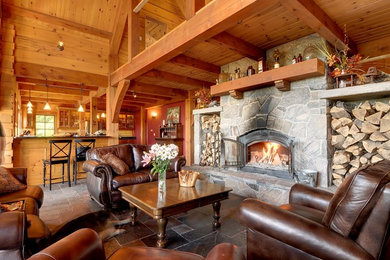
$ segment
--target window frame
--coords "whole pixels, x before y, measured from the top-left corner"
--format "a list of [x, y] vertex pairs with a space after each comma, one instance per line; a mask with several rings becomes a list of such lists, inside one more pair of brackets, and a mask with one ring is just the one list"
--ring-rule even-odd
[[[36, 136], [46, 137], [50, 137], [54, 135], [55, 131], [55, 115], [54, 115], [36, 114], [35, 117], [35, 130]], [[51, 117], [53, 118], [53, 122], [52, 123], [48, 123], [47, 121], [47, 117]], [[44, 118], [44, 122], [37, 121], [39, 116], [43, 116]], [[42, 123], [44, 124], [44, 128], [38, 128], [38, 123]], [[48, 129], [47, 126], [48, 124], [52, 124], [53, 125], [53, 129]], [[38, 130], [41, 131], [43, 130], [44, 134], [45, 135], [38, 135]], [[48, 135], [47, 132], [48, 131], [52, 131], [53, 133], [52, 135]]]

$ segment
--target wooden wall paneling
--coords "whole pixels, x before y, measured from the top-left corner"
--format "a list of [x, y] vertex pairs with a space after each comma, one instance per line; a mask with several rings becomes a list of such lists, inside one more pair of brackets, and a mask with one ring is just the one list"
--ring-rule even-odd
[[15, 61], [15, 75], [18, 77], [22, 77], [38, 79], [44, 79], [46, 78], [51, 81], [56, 81], [63, 82], [80, 84], [82, 82], [88, 85], [103, 86], [107, 86], [107, 76], [67, 69], [62, 69], [49, 66], [42, 65], [30, 63], [21, 62]]
[[[300, 19], [304, 22], [316, 32], [332, 44], [341, 49], [343, 49], [345, 45], [344, 42], [344, 34], [343, 30], [312, 0], [285, 0], [280, 3], [293, 13]], [[357, 49], [356, 45], [350, 37], [349, 41], [348, 46], [352, 51], [356, 53]]]
[[90, 118], [89, 120], [90, 124], [90, 134], [91, 134], [95, 133], [98, 129], [97, 114], [97, 98], [90, 94], [90, 98], [89, 96], [90, 102], [90, 114], [89, 112]]
[[146, 107], [141, 107], [140, 110], [140, 144], [145, 145], [146, 145], [146, 137], [147, 129], [146, 124], [147, 116], [147, 112], [145, 108]]
[[85, 112], [78, 112], [79, 116], [79, 133], [81, 136], [85, 136], [86, 133], [85, 128]]
[[[144, 12], [145, 17], [149, 17], [161, 22], [167, 25], [168, 31], [171, 31], [185, 20], [185, 18], [176, 1], [177, 0], [155, 0], [148, 2], [144, 7], [141, 12]], [[185, 0], [178, 0], [183, 1]]]
[[[197, 19], [191, 19], [184, 22], [166, 35], [161, 39], [142, 53], [134, 58], [131, 62], [127, 63], [121, 67], [112, 74], [111, 84], [116, 85], [121, 79], [133, 79], [180, 54], [195, 45], [201, 41], [208, 39], [232, 26], [244, 17], [253, 15], [260, 10], [268, 6], [273, 4], [275, 0], [260, 1], [250, 0], [246, 0], [238, 2], [233, 0], [215, 0], [208, 5], [196, 14]], [[215, 10], [220, 10], [216, 14]]]

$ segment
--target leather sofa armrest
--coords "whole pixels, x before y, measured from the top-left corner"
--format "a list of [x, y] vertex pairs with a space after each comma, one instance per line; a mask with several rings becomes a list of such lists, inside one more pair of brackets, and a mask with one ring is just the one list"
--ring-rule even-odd
[[61, 260], [89, 259], [100, 260], [105, 259], [105, 255], [102, 242], [99, 237], [97, 233], [91, 229], [84, 228], [77, 231], [71, 234], [48, 247], [29, 258], [29, 260], [54, 260], [52, 259]]
[[103, 172], [111, 177], [108, 179], [112, 179], [112, 169], [110, 165], [94, 160], [88, 160], [84, 162], [82, 167], [84, 171], [89, 172], [93, 174], [97, 177], [100, 177], [101, 179]]
[[181, 168], [185, 166], [186, 162], [186, 160], [184, 156], [177, 156], [175, 159], [171, 160], [170, 166], [169, 170], [173, 171], [178, 172], [182, 169]]
[[322, 259], [375, 259], [351, 239], [344, 237], [320, 224], [280, 208], [255, 199], [245, 199], [240, 206], [240, 222], [244, 225], [251, 229], [266, 235], [307, 253]]
[[243, 253], [240, 248], [235, 245], [227, 243], [223, 243], [215, 246], [208, 254], [205, 259], [206, 260], [217, 260], [221, 259], [228, 260], [245, 260], [245, 257]]
[[8, 168], [8, 169], [14, 177], [15, 177], [22, 183], [26, 185], [27, 185], [27, 168], [20, 168], [14, 167], [16, 168]]
[[327, 210], [329, 203], [333, 196], [333, 194], [329, 192], [316, 188], [306, 185], [300, 184], [296, 184], [290, 189], [289, 200], [289, 204], [297, 204], [308, 207], [320, 210], [324, 212]]
[[4, 212], [0, 213], [0, 250], [7, 250], [18, 249], [22, 250], [24, 243], [26, 226], [25, 225], [25, 213], [18, 211], [13, 212]]

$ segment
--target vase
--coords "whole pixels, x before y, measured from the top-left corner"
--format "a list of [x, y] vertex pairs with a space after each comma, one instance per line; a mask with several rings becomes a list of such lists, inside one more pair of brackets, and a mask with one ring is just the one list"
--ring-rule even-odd
[[165, 194], [166, 190], [166, 172], [164, 171], [165, 172], [158, 173], [158, 188], [159, 194]]

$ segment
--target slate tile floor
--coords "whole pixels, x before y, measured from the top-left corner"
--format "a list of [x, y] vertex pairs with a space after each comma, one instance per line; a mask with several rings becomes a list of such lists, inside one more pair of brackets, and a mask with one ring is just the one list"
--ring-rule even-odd
[[[169, 218], [167, 229], [167, 248], [172, 249], [193, 252], [204, 256], [217, 244], [225, 242], [229, 242], [238, 245], [246, 254], [246, 235], [245, 228], [240, 225], [238, 218], [239, 206], [244, 198], [230, 193], [230, 199], [222, 201], [221, 212], [222, 227], [216, 230], [212, 229], [212, 215], [213, 211], [211, 205], [206, 206], [173, 216]], [[89, 194], [86, 187], [85, 180], [81, 180], [76, 186], [68, 187], [67, 184], [54, 184], [51, 191], [47, 188], [43, 188], [45, 193], [44, 203], [40, 211], [40, 216], [53, 233], [59, 230], [63, 225], [72, 220], [89, 213], [101, 211], [103, 209], [89, 198]], [[150, 217], [139, 210], [137, 218], [137, 223], [135, 226], [127, 225], [123, 225], [119, 227], [127, 231], [114, 237], [105, 242], [104, 245], [107, 256], [122, 246], [155, 246], [157, 238], [156, 234], [157, 230], [156, 222]], [[108, 220], [121, 220], [129, 218], [129, 209], [121, 209], [123, 210], [112, 211], [107, 214], [94, 214], [97, 216], [109, 215]], [[100, 224], [99, 220], [94, 222]], [[98, 227], [94, 228], [99, 231]], [[101, 221], [107, 221], [107, 219]]]

